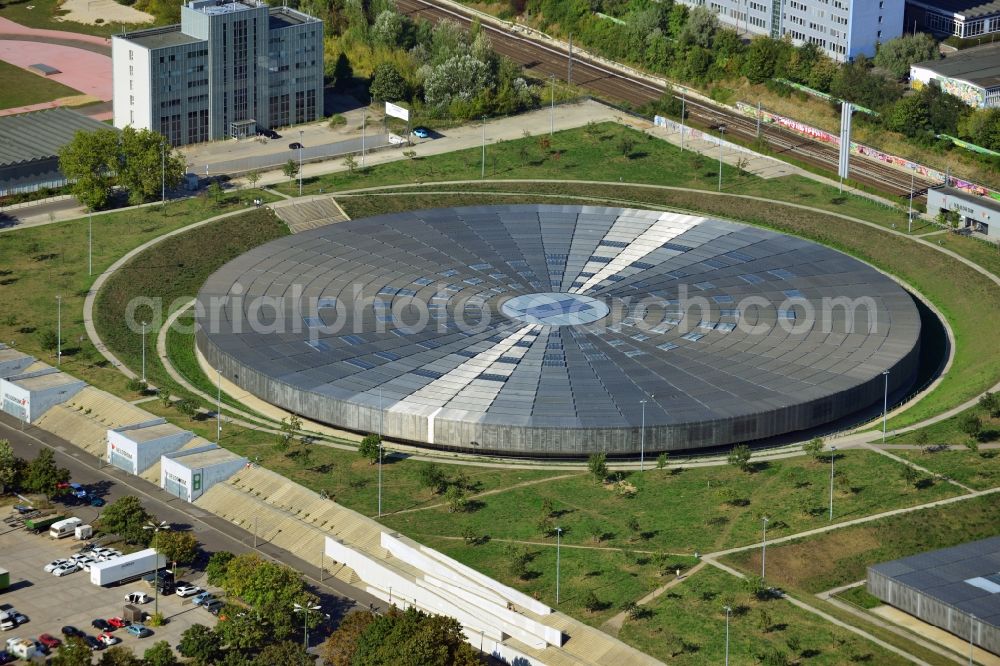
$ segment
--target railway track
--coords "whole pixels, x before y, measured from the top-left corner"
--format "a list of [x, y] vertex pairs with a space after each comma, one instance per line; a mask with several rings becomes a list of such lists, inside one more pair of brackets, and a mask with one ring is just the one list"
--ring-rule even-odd
[[[626, 102], [637, 107], [660, 98], [665, 89], [643, 78], [633, 77], [573, 53], [572, 83], [610, 101]], [[530, 75], [543, 79], [553, 76], [565, 81], [568, 75], [569, 54], [558, 46], [542, 43], [521, 35], [511, 33], [488, 23], [482, 23], [481, 28], [487, 32], [497, 52], [520, 64]], [[761, 134], [777, 157], [787, 155], [815, 167], [836, 173], [839, 157], [837, 148], [803, 138], [781, 127], [761, 125]], [[687, 100], [688, 124], [701, 129], [716, 128], [723, 124], [728, 135], [751, 141], [757, 137], [756, 121], [726, 108], [696, 100]], [[874, 161], [852, 155], [850, 166], [850, 178], [893, 196], [907, 196], [910, 192], [910, 176]], [[464, 26], [471, 24], [471, 18], [464, 13], [423, 0], [395, 0], [399, 10], [408, 16], [435, 22], [450, 18]], [[917, 177], [913, 185], [919, 193], [938, 183]], [[926, 199], [925, 195], [918, 195], [915, 200]]]

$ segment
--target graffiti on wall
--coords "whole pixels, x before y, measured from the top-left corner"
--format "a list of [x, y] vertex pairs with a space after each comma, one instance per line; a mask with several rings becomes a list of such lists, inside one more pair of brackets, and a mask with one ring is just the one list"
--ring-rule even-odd
[[960, 98], [966, 104], [975, 107], [982, 107], [985, 103], [985, 91], [981, 88], [964, 81], [956, 79], [941, 77], [936, 79], [940, 86], [942, 91]]

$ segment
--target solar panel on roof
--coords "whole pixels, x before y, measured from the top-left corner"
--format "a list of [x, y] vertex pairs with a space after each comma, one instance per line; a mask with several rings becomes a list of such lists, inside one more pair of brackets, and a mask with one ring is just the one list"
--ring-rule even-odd
[[440, 379], [444, 375], [441, 373], [433, 370], [422, 368], [417, 368], [419, 369], [411, 370], [412, 374], [427, 378], [436, 379]]

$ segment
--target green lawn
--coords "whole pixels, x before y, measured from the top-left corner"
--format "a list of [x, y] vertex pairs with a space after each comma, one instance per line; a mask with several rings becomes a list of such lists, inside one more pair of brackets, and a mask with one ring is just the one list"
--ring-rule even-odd
[[[88, 276], [88, 219], [84, 218], [8, 232], [0, 236], [0, 302], [18, 304], [0, 314], [0, 339], [47, 362], [55, 363], [54, 350], [42, 350], [39, 332], [57, 329], [57, 294], [62, 296], [63, 369], [101, 388], [124, 395], [126, 380], [117, 369], [111, 368], [86, 338], [82, 318], [83, 301], [95, 277], [125, 253], [148, 240], [219, 213], [235, 210], [244, 205], [238, 198], [234, 197], [215, 207], [202, 198], [171, 202], [164, 213], [157, 206], [93, 215], [93, 276]], [[246, 197], [261, 196], [273, 201], [273, 195], [260, 191], [241, 193]]]
[[31, 72], [9, 63], [0, 60], [0, 109], [6, 109], [55, 100], [64, 97], [80, 95], [80, 92], [51, 79]]
[[[119, 23], [105, 23], [93, 25], [79, 23], [72, 21], [60, 21], [55, 18], [64, 15], [67, 11], [60, 9], [60, 0], [16, 0], [2, 4], [0, 8], [0, 16], [29, 27], [81, 33], [107, 37], [122, 32], [123, 25]], [[149, 27], [150, 23], [142, 25], [127, 25], [123, 27], [127, 30]]]
[[[869, 565], [996, 535], [997, 526], [1000, 522], [1000, 503], [996, 494], [956, 502], [945, 506], [890, 517], [785, 544], [768, 546], [767, 553], [768, 582], [783, 588], [812, 594], [864, 579]], [[760, 552], [753, 550], [727, 556], [723, 561], [747, 572], [758, 572], [760, 567]]]
[[894, 453], [934, 472], [942, 474], [973, 488], [983, 490], [1000, 486], [1000, 451], [994, 449], [975, 452], [962, 448], [958, 450], [941, 451], [895, 450]]
[[[550, 502], [557, 516], [553, 522], [564, 528], [566, 544], [611, 546], [638, 550], [692, 553], [716, 550], [761, 540], [761, 515], [770, 517], [769, 536], [781, 536], [828, 524], [829, 481], [830, 467], [827, 461], [799, 458], [771, 462], [751, 475], [730, 466], [696, 467], [679, 471], [652, 469], [644, 473], [633, 472], [624, 478], [638, 490], [633, 498], [620, 497], [610, 486], [598, 484], [588, 474], [516, 489], [483, 499], [479, 509], [465, 514], [452, 514], [445, 508], [387, 516], [384, 523], [419, 540], [437, 536], [461, 536], [466, 529], [495, 538], [546, 541], [539, 523], [544, 501]], [[951, 484], [937, 483], [919, 488], [902, 478], [902, 464], [870, 451], [852, 450], [838, 453], [834, 491], [835, 519], [840, 522], [890, 508], [923, 503], [962, 492]], [[629, 529], [628, 520], [635, 517], [639, 529]]]
[[618, 636], [626, 642], [670, 664], [698, 666], [705, 664], [723, 664], [725, 656], [725, 605], [732, 609], [729, 628], [730, 665], [769, 664], [837, 665], [846, 663], [907, 664], [907, 660], [784, 600], [775, 599], [762, 601], [745, 591], [740, 580], [712, 567], [707, 567], [661, 596], [650, 605], [651, 616], [626, 622]]
[[954, 445], [963, 446], [971, 439], [961, 428], [961, 419], [970, 412], [979, 416], [982, 424], [982, 431], [977, 439], [978, 443], [988, 443], [1000, 440], [1000, 418], [992, 418], [981, 408], [975, 406], [957, 415], [909, 432], [889, 436], [885, 442], [889, 444], [901, 444], [925, 446], [942, 445]]

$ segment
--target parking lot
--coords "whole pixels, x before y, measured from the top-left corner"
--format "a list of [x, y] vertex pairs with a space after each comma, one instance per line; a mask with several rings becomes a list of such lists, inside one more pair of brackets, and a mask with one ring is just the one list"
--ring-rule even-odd
[[[10, 570], [11, 587], [0, 593], [0, 608], [7, 609], [13, 607], [30, 619], [27, 623], [0, 634], [3, 641], [15, 637], [37, 639], [40, 634], [47, 633], [62, 639], [61, 628], [69, 624], [91, 635], [100, 633], [90, 625], [95, 618], [105, 619], [123, 614], [124, 598], [127, 593], [137, 591], [153, 594], [151, 586], [142, 581], [104, 588], [91, 584], [89, 573], [83, 570], [61, 577], [44, 572], [44, 566], [52, 561], [75, 554], [82, 544], [71, 537], [58, 540], [51, 539], [47, 533], [36, 535], [24, 529], [9, 530], [5, 527], [0, 533], [0, 567]], [[167, 620], [165, 626], [150, 628], [154, 635], [141, 639], [129, 635], [123, 628], [113, 632], [125, 646], [131, 647], [139, 656], [156, 641], [165, 640], [176, 647], [184, 630], [196, 623], [213, 627], [217, 619], [205, 610], [193, 604], [191, 598], [182, 599], [174, 595], [160, 597], [159, 610]], [[196, 577], [184, 576], [184, 581], [204, 586], [203, 574], [196, 572]], [[151, 601], [141, 606], [146, 613], [153, 614], [155, 604]], [[4, 506], [0, 511], [6, 513]]]

